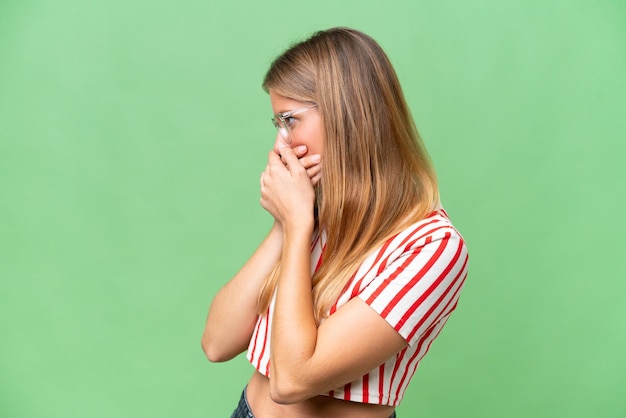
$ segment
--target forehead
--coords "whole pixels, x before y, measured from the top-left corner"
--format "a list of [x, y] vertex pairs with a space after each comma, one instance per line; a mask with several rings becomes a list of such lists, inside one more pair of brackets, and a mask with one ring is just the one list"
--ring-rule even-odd
[[275, 92], [270, 89], [269, 94], [272, 107], [272, 110], [274, 114], [287, 112], [295, 109], [303, 107], [307, 105], [307, 103], [284, 96]]

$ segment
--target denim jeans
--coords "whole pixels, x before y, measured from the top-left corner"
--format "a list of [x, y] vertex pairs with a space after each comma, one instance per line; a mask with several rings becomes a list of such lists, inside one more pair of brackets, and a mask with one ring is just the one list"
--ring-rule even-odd
[[[247, 400], [246, 393], [246, 389], [244, 388], [237, 407], [233, 412], [230, 418], [255, 418], [251, 411]], [[395, 410], [389, 418], [396, 418]]]
[[236, 409], [233, 412], [230, 418], [255, 418], [251, 411], [247, 400], [246, 393], [246, 388], [244, 388]]

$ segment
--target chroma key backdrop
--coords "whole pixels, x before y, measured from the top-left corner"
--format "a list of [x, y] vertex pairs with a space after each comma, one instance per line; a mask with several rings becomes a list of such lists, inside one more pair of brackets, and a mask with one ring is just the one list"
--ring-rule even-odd
[[272, 225], [270, 216], [259, 206], [259, 177], [277, 132], [270, 123], [271, 103], [259, 85], [269, 64], [284, 48], [320, 29], [347, 25], [368, 33], [383, 46], [395, 66], [419, 130], [438, 171], [443, 204], [467, 242], [470, 254], [469, 274], [459, 306], [417, 370], [397, 417], [482, 418], [626, 418], [626, 306], [625, 227], [626, 79], [626, 3], [622, 0], [315, 1], [119, 0], [0, 0], [0, 418], [229, 417], [252, 370], [243, 355], [225, 364], [209, 364], [199, 346], [209, 302], [220, 287], [237, 271]]

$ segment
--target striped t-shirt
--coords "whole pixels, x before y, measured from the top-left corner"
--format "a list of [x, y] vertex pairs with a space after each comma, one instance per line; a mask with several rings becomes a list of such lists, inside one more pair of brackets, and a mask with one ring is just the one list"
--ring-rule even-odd
[[[453, 226], [444, 210], [440, 209], [389, 239], [363, 262], [336, 303], [330, 309], [330, 315], [355, 296], [359, 297], [380, 315], [408, 342], [408, 346], [360, 378], [326, 394], [335, 398], [364, 403], [398, 406], [419, 363], [455, 308], [467, 273], [468, 257], [466, 246], [462, 237]], [[247, 358], [260, 373], [269, 376], [271, 322], [274, 304], [273, 300], [266, 315], [259, 316], [249, 346]], [[319, 266], [325, 243], [324, 234], [313, 238], [311, 265], [312, 274]]]

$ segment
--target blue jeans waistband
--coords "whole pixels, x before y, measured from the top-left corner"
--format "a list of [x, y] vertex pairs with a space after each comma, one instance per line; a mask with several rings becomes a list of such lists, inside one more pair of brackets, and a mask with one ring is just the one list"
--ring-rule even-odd
[[[246, 393], [246, 388], [243, 390], [236, 409], [232, 413], [230, 418], [255, 418], [251, 411], [247, 398]], [[396, 412], [394, 411], [390, 418], [396, 418]]]

